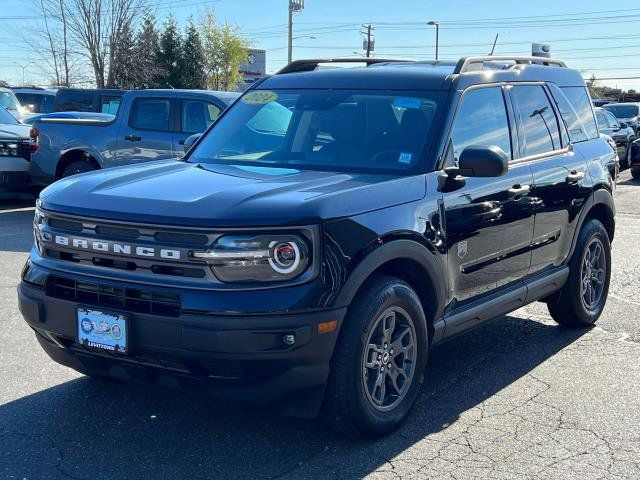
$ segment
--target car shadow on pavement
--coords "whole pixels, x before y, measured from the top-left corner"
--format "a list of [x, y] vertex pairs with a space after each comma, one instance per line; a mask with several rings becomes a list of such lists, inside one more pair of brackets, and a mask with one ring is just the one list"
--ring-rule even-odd
[[622, 181], [618, 181], [617, 183], [618, 187], [620, 185], [639, 185], [640, 187], [640, 179], [629, 178]]
[[579, 338], [585, 331], [569, 330], [526, 318], [520, 313], [494, 320], [474, 331], [435, 348], [426, 374], [426, 383], [408, 420], [396, 433], [375, 441], [350, 441], [329, 431], [321, 421], [306, 421], [282, 417], [272, 412], [246, 408], [230, 403], [152, 387], [81, 378], [32, 394], [0, 406], [0, 465], [0, 472], [9, 478], [142, 479], [267, 478], [361, 478], [416, 443], [455, 424], [464, 412], [481, 404], [528, 374], [540, 364]]

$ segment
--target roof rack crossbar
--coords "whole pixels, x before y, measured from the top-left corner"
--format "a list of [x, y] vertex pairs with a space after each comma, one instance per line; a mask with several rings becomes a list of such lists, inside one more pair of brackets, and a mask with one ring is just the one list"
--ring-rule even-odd
[[369, 66], [382, 63], [401, 62], [414, 62], [414, 60], [408, 59], [399, 59], [364, 57], [349, 57], [341, 58], [336, 58], [308, 59], [296, 60], [290, 63], [277, 72], [276, 75], [283, 74], [301, 72], [306, 72], [316, 70], [320, 63], [363, 63]]
[[459, 74], [471, 71], [484, 70], [484, 64], [488, 62], [512, 62], [516, 65], [529, 65], [533, 64], [537, 65], [561, 67], [566, 68], [566, 64], [562, 61], [544, 57], [522, 56], [480, 56], [476, 57], [464, 57], [459, 60], [453, 73], [455, 74]]

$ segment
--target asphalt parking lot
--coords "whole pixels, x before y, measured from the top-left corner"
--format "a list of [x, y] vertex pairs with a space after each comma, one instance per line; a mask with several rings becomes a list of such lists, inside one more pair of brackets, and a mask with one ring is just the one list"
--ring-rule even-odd
[[432, 353], [426, 384], [407, 423], [397, 433], [376, 442], [350, 442], [330, 432], [318, 421], [302, 421], [176, 392], [86, 378], [48, 360], [18, 312], [15, 288], [31, 243], [32, 199], [0, 199], [0, 448], [0, 479], [188, 479], [233, 478], [544, 478], [640, 478], [640, 184], [624, 172], [617, 193], [618, 212], [611, 291], [605, 312], [595, 329], [578, 331], [559, 328], [549, 317], [545, 306], [538, 303], [490, 322], [478, 330], [436, 348]]

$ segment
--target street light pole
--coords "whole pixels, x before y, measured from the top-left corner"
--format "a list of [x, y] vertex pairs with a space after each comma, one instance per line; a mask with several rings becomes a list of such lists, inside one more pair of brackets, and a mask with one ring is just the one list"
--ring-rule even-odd
[[435, 21], [430, 21], [426, 24], [433, 26], [435, 26], [436, 32], [435, 53], [435, 60], [438, 61], [439, 57], [439, 22]]
[[33, 64], [35, 62], [30, 62], [26, 64], [23, 65], [16, 62], [13, 62], [20, 66], [22, 70], [22, 84], [21, 86], [25, 87], [25, 72], [26, 68]]
[[296, 12], [301, 12], [304, 8], [304, 0], [289, 0], [288, 15], [288, 63], [292, 62], [293, 36], [293, 14]]

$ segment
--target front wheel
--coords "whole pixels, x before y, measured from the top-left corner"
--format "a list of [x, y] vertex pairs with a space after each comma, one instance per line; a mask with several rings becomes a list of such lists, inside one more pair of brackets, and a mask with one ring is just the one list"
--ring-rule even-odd
[[409, 285], [398, 279], [386, 276], [376, 276], [358, 295], [345, 319], [332, 362], [332, 370], [328, 385], [325, 403], [325, 412], [335, 429], [351, 437], [372, 437], [384, 435], [398, 427], [407, 416], [416, 399], [422, 375], [427, 362], [428, 346], [428, 334], [426, 320], [419, 298]]
[[562, 289], [547, 301], [550, 314], [557, 323], [570, 327], [587, 327], [593, 325], [601, 315], [607, 299], [610, 281], [611, 267], [610, 241], [606, 230], [601, 222], [595, 219], [586, 221], [580, 232], [576, 248], [569, 263], [570, 273], [566, 283]]

